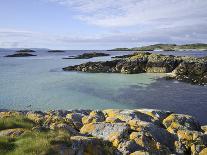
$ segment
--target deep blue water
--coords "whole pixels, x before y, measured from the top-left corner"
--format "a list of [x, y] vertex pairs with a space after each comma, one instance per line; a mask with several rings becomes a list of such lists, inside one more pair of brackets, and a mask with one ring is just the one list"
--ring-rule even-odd
[[[64, 57], [71, 55], [76, 55], [88, 51], [68, 51], [64, 53], [49, 53], [46, 51], [42, 50], [35, 53], [33, 53], [39, 55], [37, 57], [17, 58], [5, 58], [4, 55], [15, 53], [12, 51], [0, 51], [0, 109], [13, 109], [18, 110], [27, 109], [38, 110], [61, 109], [86, 109], [90, 108], [95, 109], [118, 108], [126, 108], [130, 109], [135, 108], [152, 108], [168, 110], [176, 112], [189, 114], [194, 116], [202, 122], [207, 123], [206, 117], [207, 115], [207, 87], [193, 85], [172, 80], [173, 81], [166, 80], [163, 78], [163, 74], [136, 74], [136, 75], [92, 73], [64, 72], [61, 68], [66, 66], [78, 64], [89, 61], [111, 60], [110, 56], [106, 57], [93, 58], [88, 60], [83, 60], [61, 59]], [[181, 55], [196, 56], [198, 57], [207, 56], [207, 51], [194, 51], [176, 52], [160, 52], [166, 54]], [[113, 56], [118, 55], [127, 54], [133, 52], [103, 51], [109, 53]], [[32, 106], [28, 108], [29, 104]]]

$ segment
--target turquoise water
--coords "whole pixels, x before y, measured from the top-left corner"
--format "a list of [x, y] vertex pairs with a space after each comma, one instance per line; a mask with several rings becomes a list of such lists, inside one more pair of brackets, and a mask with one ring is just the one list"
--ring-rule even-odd
[[[88, 109], [125, 108], [131, 109], [134, 108], [153, 108], [169, 110], [181, 113], [185, 113], [193, 115], [203, 122], [207, 123], [203, 116], [206, 116], [207, 112], [207, 87], [197, 86], [192, 85], [175, 81], [168, 81], [162, 78], [163, 74], [138, 74], [134, 75], [116, 74], [107, 74], [100, 73], [96, 74], [75, 72], [64, 72], [61, 68], [66, 66], [83, 63], [89, 61], [110, 60], [110, 57], [93, 58], [89, 60], [72, 60], [62, 59], [63, 57], [81, 53], [81, 51], [69, 51], [65, 53], [48, 53], [45, 51], [39, 51], [37, 57], [23, 58], [3, 58], [4, 55], [8, 54], [8, 52], [0, 52], [0, 109], [10, 109], [21, 110], [25, 109], [38, 110], [61, 109]], [[207, 54], [205, 52], [197, 53], [190, 52], [191, 55], [203, 56]], [[113, 55], [119, 55], [128, 53], [130, 52], [109, 52]]]

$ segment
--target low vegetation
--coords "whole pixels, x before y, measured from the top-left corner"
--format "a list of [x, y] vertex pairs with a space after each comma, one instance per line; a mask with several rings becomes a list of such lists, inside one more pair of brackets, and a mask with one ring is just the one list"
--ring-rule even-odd
[[146, 46], [141, 47], [127, 48], [117, 48], [111, 50], [113, 51], [150, 51], [159, 50], [168, 51], [185, 50], [207, 50], [207, 44], [198, 43], [196, 44], [186, 44], [182, 45], [170, 44], [157, 44]]

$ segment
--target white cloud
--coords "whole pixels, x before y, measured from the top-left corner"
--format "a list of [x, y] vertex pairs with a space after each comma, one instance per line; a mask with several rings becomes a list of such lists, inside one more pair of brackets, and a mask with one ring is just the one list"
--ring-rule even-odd
[[143, 25], [143, 26], [151, 24], [155, 26], [177, 25], [181, 22], [186, 25], [191, 24], [195, 21], [200, 23], [207, 23], [207, 14], [206, 10], [207, 6], [207, 0], [116, 0], [118, 1], [110, 0], [48, 0], [54, 2], [55, 2], [68, 7], [74, 10], [77, 18], [87, 23], [99, 26], [106, 27], [122, 27], [139, 25]]
[[0, 29], [0, 47], [47, 47], [51, 48], [55, 47], [60, 48], [66, 48], [71, 49], [75, 43], [79, 47], [89, 48], [88, 45], [94, 45], [94, 47], [104, 48], [108, 49], [112, 47], [136, 46], [141, 44], [154, 43], [184, 43], [207, 42], [207, 10], [206, 12], [207, 4], [207, 0], [116, 0], [118, 1], [110, 0], [43, 0], [59, 4], [68, 8], [73, 11], [73, 16], [79, 20], [92, 25], [102, 28], [100, 32], [98, 29], [96, 34], [81, 34], [77, 35], [71, 34], [57, 35], [51, 34], [47, 34], [40, 32], [34, 32], [22, 30], [6, 29]]

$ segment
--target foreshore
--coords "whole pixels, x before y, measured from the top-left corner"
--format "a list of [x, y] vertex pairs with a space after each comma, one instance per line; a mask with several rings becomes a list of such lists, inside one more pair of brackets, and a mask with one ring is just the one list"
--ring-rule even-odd
[[[44, 153], [68, 154], [73, 155], [86, 154], [97, 155], [118, 154], [116, 155], [127, 154], [135, 155], [144, 154], [199, 154], [203, 155], [207, 153], [207, 126], [201, 126], [198, 120], [191, 116], [182, 114], [178, 114], [168, 111], [152, 109], [134, 109], [132, 110], [108, 109], [106, 110], [54, 110], [46, 112], [38, 111], [18, 111], [0, 110], [0, 152], [9, 153], [30, 153], [34, 151], [40, 154], [44, 151]], [[32, 143], [32, 146], [29, 146], [25, 143]]]

